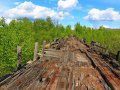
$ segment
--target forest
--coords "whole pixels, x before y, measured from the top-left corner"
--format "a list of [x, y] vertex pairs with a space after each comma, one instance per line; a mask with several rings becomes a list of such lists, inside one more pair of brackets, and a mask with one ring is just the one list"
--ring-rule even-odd
[[49, 17], [48, 17], [45, 19], [37, 19], [33, 21], [25, 17], [25, 18], [14, 19], [8, 24], [7, 24], [5, 19], [3, 16], [0, 20], [0, 76], [2, 76], [11, 72], [15, 70], [17, 65], [17, 47], [18, 45], [22, 47], [22, 64], [24, 64], [30, 60], [32, 60], [33, 59], [34, 47], [35, 42], [39, 42], [39, 50], [41, 49], [42, 43], [45, 39], [48, 42], [54, 40], [54, 38], [69, 37], [67, 36], [73, 35], [79, 38], [85, 38], [88, 44], [89, 43], [92, 41], [95, 41], [107, 46], [108, 50], [113, 51], [111, 52], [117, 53], [118, 50], [120, 50], [120, 30], [117, 30], [107, 29], [101, 26], [99, 29], [89, 28], [91, 27], [82, 26], [79, 22], [75, 24], [74, 29], [74, 31], [69, 24], [66, 27], [61, 24], [59, 24], [57, 20], [53, 20]]

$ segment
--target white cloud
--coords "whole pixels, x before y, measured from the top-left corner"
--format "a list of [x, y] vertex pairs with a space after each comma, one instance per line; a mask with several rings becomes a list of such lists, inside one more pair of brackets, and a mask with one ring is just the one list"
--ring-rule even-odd
[[13, 4], [17, 5], [21, 4], [21, 2], [16, 2]]
[[58, 3], [58, 8], [61, 9], [67, 9], [72, 8], [77, 6], [78, 2], [78, 0], [59, 0]]
[[58, 13], [58, 17], [70, 16], [69, 15], [69, 14], [70, 13], [66, 12], [65, 13], [61, 11], [61, 12]]
[[46, 18], [48, 16], [52, 17], [50, 18], [60, 19], [64, 19], [66, 17], [71, 17], [71, 16], [68, 12], [64, 12], [62, 11], [58, 12], [50, 8], [49, 8], [42, 6], [36, 5], [31, 2], [24, 1], [26, 2], [22, 3], [21, 3], [14, 8], [9, 9], [4, 11], [3, 10], [1, 14], [0, 12], [0, 14], [6, 18], [10, 19], [9, 20], [13, 18], [15, 18], [26, 17], [35, 19], [38, 18]]
[[58, 12], [57, 18], [65, 19], [63, 18], [66, 17], [74, 18], [74, 16], [72, 16], [67, 12], [59, 11], [61, 12]]
[[[115, 29], [119, 29], [119, 27], [117, 27], [113, 26], [115, 27], [106, 25], [100, 25], [103, 26], [105, 28]], [[97, 27], [100, 28], [100, 27], [101, 26]]]
[[12, 19], [10, 18], [6, 18], [6, 23], [9, 24], [10, 23]]
[[12, 18], [23, 17], [27, 17], [40, 18], [48, 16], [52, 16], [51, 17], [57, 13], [53, 10], [52, 10], [49, 8], [44, 7], [36, 5], [31, 2], [25, 2], [23, 3], [22, 3], [14, 8], [10, 9], [6, 11], [5, 12], [4, 14], [9, 17]]
[[101, 25], [105, 28], [110, 28], [110, 26], [106, 25]]
[[83, 18], [90, 21], [116, 21], [120, 20], [120, 13], [119, 12], [114, 10], [113, 8], [109, 8], [104, 10], [101, 10], [95, 8], [91, 9], [88, 13], [88, 15]]

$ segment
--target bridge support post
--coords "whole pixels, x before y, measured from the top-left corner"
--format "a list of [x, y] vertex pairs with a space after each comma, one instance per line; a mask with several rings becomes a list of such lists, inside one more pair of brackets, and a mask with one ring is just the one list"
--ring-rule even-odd
[[34, 56], [33, 61], [37, 60], [38, 56], [37, 51], [38, 53], [38, 42], [36, 42], [35, 45], [34, 52]]
[[43, 58], [44, 54], [46, 41], [43, 41], [42, 51], [41, 54], [41, 58]]
[[18, 71], [21, 67], [21, 61], [22, 57], [21, 52], [21, 47], [19, 46], [17, 46], [17, 58], [18, 56], [17, 65], [17, 66]]
[[118, 51], [116, 56], [116, 60], [119, 60], [120, 56], [120, 51]]

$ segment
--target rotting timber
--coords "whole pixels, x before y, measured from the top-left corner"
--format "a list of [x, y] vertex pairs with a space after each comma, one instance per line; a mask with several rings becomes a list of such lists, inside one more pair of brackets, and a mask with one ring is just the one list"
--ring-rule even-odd
[[44, 49], [43, 53], [41, 56], [40, 60], [36, 60], [29, 64], [12, 75], [4, 80], [0, 82], [0, 90], [120, 90], [120, 72], [118, 69], [111, 67], [111, 65], [101, 58], [101, 56], [96, 53], [95, 52], [90, 50], [91, 49], [79, 41], [78, 39], [74, 37], [70, 37], [66, 39], [64, 39], [58, 43], [57, 42], [58, 45], [52, 47], [57, 47], [58, 50], [51, 48]]

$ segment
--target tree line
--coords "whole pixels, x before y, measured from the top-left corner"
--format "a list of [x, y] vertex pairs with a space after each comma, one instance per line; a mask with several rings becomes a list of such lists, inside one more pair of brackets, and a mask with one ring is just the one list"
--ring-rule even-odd
[[108, 46], [108, 49], [116, 53], [120, 47], [120, 30], [109, 30], [102, 27], [97, 30], [96, 29], [80, 25], [80, 23], [76, 23], [73, 31], [71, 28], [71, 25], [67, 25], [66, 27], [59, 23], [58, 22], [57, 20], [53, 20], [49, 17], [48, 17], [45, 19], [37, 19], [33, 21], [25, 17], [25, 18], [14, 19], [8, 24], [6, 24], [6, 21], [4, 17], [3, 16], [0, 20], [0, 76], [4, 75], [11, 72], [11, 71], [15, 70], [15, 69], [17, 65], [17, 52], [16, 54], [17, 49], [17, 45], [21, 46], [22, 48], [22, 63], [24, 64], [31, 59], [33, 59], [34, 44], [37, 40], [38, 43], [39, 41], [40, 49], [43, 41], [43, 40], [50, 41], [54, 40], [54, 38], [66, 37], [72, 35], [73, 35], [80, 38], [85, 38], [88, 44], [89, 43], [92, 41], [96, 41], [99, 42]]

